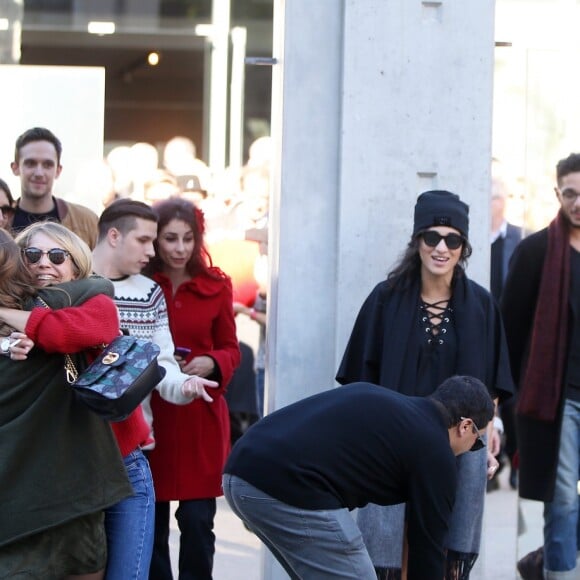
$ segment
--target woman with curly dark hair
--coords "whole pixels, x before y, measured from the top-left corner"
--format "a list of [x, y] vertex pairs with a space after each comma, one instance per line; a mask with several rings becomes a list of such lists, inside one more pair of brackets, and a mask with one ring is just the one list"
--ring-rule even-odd
[[[470, 256], [468, 207], [457, 195], [447, 191], [437, 190], [421, 193], [415, 206], [413, 232], [405, 254], [386, 279], [378, 284], [368, 297], [360, 310], [336, 378], [340, 384], [367, 381], [412, 396], [429, 396], [441, 382], [454, 374], [475, 376], [486, 385], [495, 401], [509, 397], [513, 390], [505, 338], [498, 308], [489, 292], [468, 278], [465, 273], [466, 260]], [[466, 580], [479, 553], [486, 478], [492, 476], [498, 466], [494, 455], [499, 452], [499, 438], [495, 432], [487, 448], [458, 457], [458, 490], [445, 546], [439, 548], [446, 551], [446, 580]], [[380, 579], [399, 579], [405, 563], [403, 552], [405, 505], [381, 507], [372, 504], [358, 511], [358, 522]]]
[[184, 407], [163, 401], [155, 392], [151, 398], [156, 444], [149, 456], [156, 496], [156, 512], [154, 552], [150, 572], [150, 580], [172, 579], [168, 540], [169, 532], [170, 500], [179, 500], [176, 518], [181, 532], [179, 566], [180, 577], [211, 579], [212, 573], [215, 539], [213, 528], [217, 497], [221, 495], [221, 474], [229, 449], [229, 415], [224, 393], [240, 358], [234, 318], [231, 280], [218, 268], [213, 266], [204, 243], [205, 224], [202, 212], [189, 202], [179, 198], [171, 198], [153, 206], [159, 216], [156, 254], [147, 272], [162, 288], [167, 302], [169, 322], [176, 350], [176, 357], [183, 372], [217, 381], [221, 386], [212, 393], [213, 403], [197, 400]]

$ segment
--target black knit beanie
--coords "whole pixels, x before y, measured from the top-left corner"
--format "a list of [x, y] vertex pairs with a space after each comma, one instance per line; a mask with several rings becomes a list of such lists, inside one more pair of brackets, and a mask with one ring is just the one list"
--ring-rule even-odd
[[413, 236], [424, 230], [434, 226], [448, 226], [456, 229], [467, 238], [469, 227], [469, 209], [468, 205], [461, 201], [458, 195], [444, 190], [433, 190], [421, 193], [417, 199], [414, 211], [414, 219]]

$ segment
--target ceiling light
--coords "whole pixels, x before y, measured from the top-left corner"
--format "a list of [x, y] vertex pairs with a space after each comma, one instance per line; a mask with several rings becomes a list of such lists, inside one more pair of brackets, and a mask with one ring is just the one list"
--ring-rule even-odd
[[113, 34], [115, 31], [115, 23], [110, 21], [89, 21], [87, 28], [88, 32], [92, 34], [101, 35]]
[[211, 24], [199, 24], [194, 27], [194, 32], [196, 36], [209, 37], [213, 34], [214, 28], [215, 27]]

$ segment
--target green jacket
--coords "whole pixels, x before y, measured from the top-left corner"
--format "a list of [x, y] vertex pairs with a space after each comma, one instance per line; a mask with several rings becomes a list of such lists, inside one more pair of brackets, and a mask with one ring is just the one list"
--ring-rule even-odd
[[[35, 347], [26, 361], [14, 361], [0, 355], [0, 497], [0, 546], [79, 517], [105, 508], [132, 494], [120, 453], [110, 426], [75, 398], [65, 379], [63, 355], [46, 353]], [[52, 309], [81, 304], [89, 298], [103, 292], [112, 297], [113, 289], [109, 280], [95, 277], [39, 290], [39, 294]], [[33, 309], [34, 303], [30, 301], [25, 306], [26, 310]]]

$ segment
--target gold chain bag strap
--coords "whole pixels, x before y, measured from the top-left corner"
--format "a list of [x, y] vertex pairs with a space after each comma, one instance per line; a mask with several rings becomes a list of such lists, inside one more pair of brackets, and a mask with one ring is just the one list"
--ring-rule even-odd
[[[110, 421], [121, 421], [127, 418], [164, 377], [166, 373], [165, 367], [159, 366], [157, 360], [160, 350], [157, 344], [131, 336], [122, 335], [115, 338], [110, 344], [105, 346], [101, 354], [83, 371], [79, 373], [70, 355], [65, 353], [65, 369], [66, 379], [73, 389], [77, 398], [103, 418]], [[40, 299], [45, 307], [50, 307]]]
[[[64, 355], [65, 362], [64, 363], [65, 373], [66, 379], [69, 385], [71, 385], [78, 379], [79, 373], [70, 354], [66, 353]], [[37, 305], [50, 310], [50, 307], [42, 297], [36, 295], [35, 301]], [[103, 348], [106, 345], [102, 345]]]

